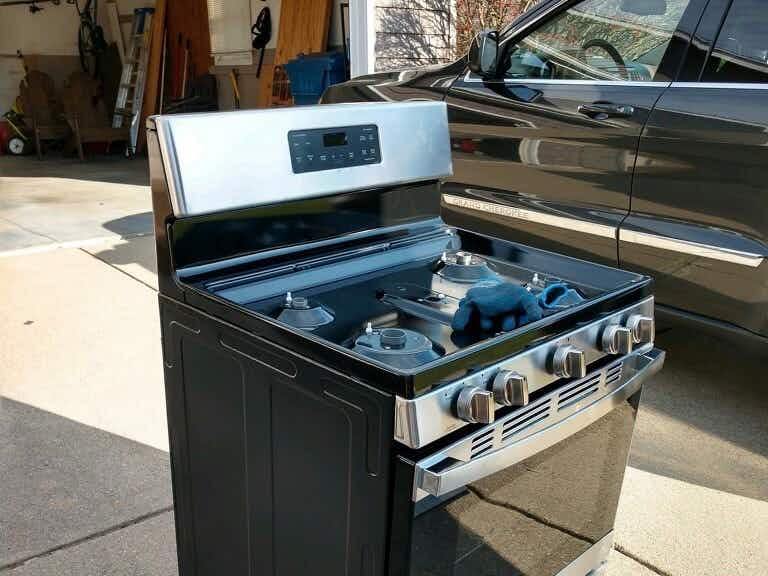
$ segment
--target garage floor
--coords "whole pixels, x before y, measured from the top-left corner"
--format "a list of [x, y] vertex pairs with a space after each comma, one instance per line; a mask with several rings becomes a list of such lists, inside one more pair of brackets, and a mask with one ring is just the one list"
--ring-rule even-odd
[[[82, 576], [175, 575], [174, 531], [163, 390], [150, 200], [145, 161], [116, 158], [86, 162], [0, 157], [0, 395], [0, 471], [0, 576]], [[616, 544], [608, 575], [718, 576], [765, 574], [768, 558], [768, 396], [761, 359], [752, 351], [725, 349], [716, 338], [680, 328], [659, 333], [658, 346], [668, 350], [667, 366], [645, 391], [617, 521]]]
[[120, 157], [108, 157], [82, 162], [77, 160], [48, 157], [42, 161], [32, 157], [0, 156], [0, 252], [19, 250], [55, 245], [75, 245], [80, 242], [108, 238], [136, 236], [152, 232], [151, 210], [146, 159], [127, 159]]

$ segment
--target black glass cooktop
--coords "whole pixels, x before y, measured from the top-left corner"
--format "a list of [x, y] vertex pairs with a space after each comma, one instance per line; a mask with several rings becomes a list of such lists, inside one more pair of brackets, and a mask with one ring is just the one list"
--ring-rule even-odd
[[[309, 331], [326, 340], [353, 350], [365, 356], [399, 368], [411, 368], [450, 354], [465, 347], [495, 336], [493, 332], [471, 331], [453, 331], [451, 323], [460, 301], [474, 286], [492, 286], [507, 282], [517, 284], [537, 294], [547, 285], [558, 282], [559, 278], [507, 262], [462, 251], [452, 251], [431, 258], [347, 279], [247, 303], [247, 307], [294, 327]], [[601, 291], [586, 284], [571, 285], [586, 299], [599, 295]], [[554, 314], [559, 310], [547, 310], [544, 315]]]

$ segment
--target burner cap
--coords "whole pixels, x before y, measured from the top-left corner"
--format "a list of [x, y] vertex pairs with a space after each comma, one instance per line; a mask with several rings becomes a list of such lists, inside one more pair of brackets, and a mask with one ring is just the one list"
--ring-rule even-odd
[[465, 251], [458, 251], [444, 256], [443, 261], [443, 268], [437, 272], [447, 280], [460, 283], [473, 283], [484, 280], [488, 280], [497, 278], [497, 274], [489, 267], [485, 259]]
[[386, 328], [358, 336], [353, 347], [355, 351], [389, 365], [399, 368], [412, 368], [440, 357], [439, 353], [435, 350], [432, 342], [426, 336], [411, 330], [396, 328]]
[[400, 329], [388, 328], [390, 329], [385, 329], [380, 332], [380, 343], [382, 347], [392, 349], [403, 349], [407, 342], [407, 334], [404, 330]]
[[291, 300], [289, 306], [293, 309], [300, 309], [305, 310], [310, 308], [308, 299], [305, 297], [296, 297]]
[[295, 297], [291, 298], [286, 298], [283, 308], [277, 319], [282, 322], [294, 327], [310, 331], [320, 326], [333, 322], [334, 317], [327, 309], [320, 305], [312, 306], [306, 297]]

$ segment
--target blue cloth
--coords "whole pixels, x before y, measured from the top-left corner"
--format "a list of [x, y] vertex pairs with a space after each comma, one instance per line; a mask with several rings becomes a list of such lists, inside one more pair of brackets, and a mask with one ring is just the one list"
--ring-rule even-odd
[[545, 309], [552, 309], [565, 307], [575, 305], [585, 300], [576, 290], [571, 288], [566, 283], [555, 283], [547, 286], [539, 295], [538, 301], [540, 306]]
[[492, 286], [475, 287], [469, 290], [466, 295], [461, 301], [452, 321], [452, 328], [456, 331], [466, 331], [476, 329], [487, 331], [509, 331], [541, 318], [543, 313], [536, 297], [518, 284], [502, 283]]

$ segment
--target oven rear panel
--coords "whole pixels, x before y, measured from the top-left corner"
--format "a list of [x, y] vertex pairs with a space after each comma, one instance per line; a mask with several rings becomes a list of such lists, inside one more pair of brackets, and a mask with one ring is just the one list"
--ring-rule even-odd
[[[390, 575], [404, 576], [548, 576], [555, 574], [604, 537], [612, 530], [640, 397], [638, 392], [610, 413], [567, 439], [517, 464], [469, 485], [442, 499], [431, 497], [405, 505], [393, 517], [393, 544], [401, 546], [400, 550], [392, 549]], [[401, 459], [397, 468], [397, 500], [405, 501], [407, 491], [413, 487], [413, 464]]]

